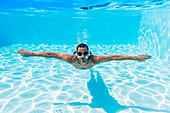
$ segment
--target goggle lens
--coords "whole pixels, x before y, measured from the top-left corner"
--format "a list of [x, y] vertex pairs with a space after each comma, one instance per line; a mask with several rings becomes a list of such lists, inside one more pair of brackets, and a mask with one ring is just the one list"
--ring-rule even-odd
[[84, 52], [84, 55], [87, 55], [88, 53], [89, 52]]
[[76, 53], [80, 56], [83, 54], [80, 52]]

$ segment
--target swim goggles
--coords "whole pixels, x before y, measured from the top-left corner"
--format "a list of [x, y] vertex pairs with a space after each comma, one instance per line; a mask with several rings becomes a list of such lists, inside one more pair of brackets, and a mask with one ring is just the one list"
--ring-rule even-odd
[[82, 54], [85, 56], [89, 54], [89, 52], [77, 52], [78, 57], [79, 56], [82, 56]]

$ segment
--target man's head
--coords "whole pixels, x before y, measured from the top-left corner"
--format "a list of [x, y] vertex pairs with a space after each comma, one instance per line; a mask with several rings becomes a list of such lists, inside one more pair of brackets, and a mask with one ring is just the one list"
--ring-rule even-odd
[[77, 46], [77, 50], [78, 52], [78, 48], [86, 48], [88, 52], [88, 50], [89, 50], [87, 45], [83, 43], [82, 43]]
[[86, 63], [87, 60], [90, 55], [90, 53], [87, 45], [82, 43], [78, 45], [77, 48], [77, 52], [76, 50], [77, 56], [77, 57], [81, 63]]

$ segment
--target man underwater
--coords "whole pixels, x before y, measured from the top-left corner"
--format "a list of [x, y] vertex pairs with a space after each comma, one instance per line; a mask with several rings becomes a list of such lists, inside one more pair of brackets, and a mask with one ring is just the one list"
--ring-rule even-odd
[[77, 50], [75, 51], [73, 55], [63, 54], [64, 53], [47, 52], [32, 52], [27, 50], [21, 49], [17, 50], [18, 53], [24, 56], [37, 56], [49, 58], [54, 58], [65, 61], [68, 63], [72, 64], [75, 68], [80, 69], [89, 69], [93, 67], [93, 66], [97, 64], [114, 60], [131, 60], [144, 61], [151, 58], [151, 56], [147, 54], [145, 54], [134, 56], [118, 55], [103, 55], [99, 56], [93, 55], [92, 54], [89, 50], [88, 46], [87, 45], [82, 43], [77, 46]]

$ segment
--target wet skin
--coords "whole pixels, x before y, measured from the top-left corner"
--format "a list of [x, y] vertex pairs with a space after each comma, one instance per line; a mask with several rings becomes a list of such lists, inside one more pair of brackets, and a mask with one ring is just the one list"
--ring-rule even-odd
[[[61, 53], [49, 52], [32, 52], [27, 50], [21, 49], [20, 49], [16, 51], [18, 52], [18, 53], [26, 57], [33, 56], [37, 56], [49, 58], [54, 58], [65, 61], [68, 63], [72, 64], [75, 68], [82, 69], [89, 69], [93, 67], [95, 65], [101, 63], [110, 61], [115, 60], [131, 60], [144, 61], [151, 58], [151, 56], [147, 54], [145, 54], [134, 56], [118, 55], [103, 55], [99, 56], [93, 55], [86, 55], [82, 54], [81, 56], [76, 55], [78, 54], [70, 55]], [[89, 52], [86, 47], [79, 47], [77, 52], [83, 52], [81, 53], [88, 52]]]

